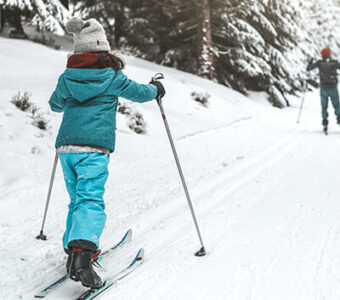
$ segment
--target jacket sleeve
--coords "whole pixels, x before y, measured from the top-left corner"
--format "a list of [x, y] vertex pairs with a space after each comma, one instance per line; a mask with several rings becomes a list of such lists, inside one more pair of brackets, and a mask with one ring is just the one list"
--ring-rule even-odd
[[63, 81], [62, 76], [60, 76], [58, 80], [58, 82], [57, 86], [55, 90], [52, 94], [50, 98], [49, 103], [51, 110], [55, 112], [63, 112], [64, 110], [65, 105], [66, 101], [62, 92], [62, 85], [64, 84]]
[[111, 94], [136, 102], [141, 102], [139, 103], [150, 101], [156, 98], [157, 94], [157, 87], [151, 84], [139, 84], [136, 82], [127, 78], [120, 69], [116, 74], [109, 88]]
[[311, 60], [307, 66], [307, 71], [310, 71], [319, 67], [319, 61], [316, 61], [314, 64]]

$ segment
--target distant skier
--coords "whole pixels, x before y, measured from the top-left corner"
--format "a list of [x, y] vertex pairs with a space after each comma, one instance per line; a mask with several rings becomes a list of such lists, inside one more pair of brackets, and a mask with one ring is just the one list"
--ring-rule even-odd
[[71, 18], [66, 25], [66, 30], [74, 35], [74, 54], [69, 57], [67, 63], [67, 68], [59, 78], [57, 86], [49, 102], [51, 110], [64, 113], [56, 142], [56, 147], [63, 171], [66, 185], [70, 198], [69, 208], [63, 240], [63, 246], [68, 256], [66, 268], [72, 280], [81, 281], [84, 286], [98, 288], [103, 285], [103, 281], [92, 267], [92, 263], [98, 253], [99, 241], [106, 221], [105, 206], [103, 198], [104, 188], [108, 175], [109, 154], [113, 152], [115, 148], [116, 113], [119, 96], [137, 102], [145, 102], [154, 99], [159, 95], [164, 97], [165, 91], [160, 81], [154, 81], [147, 85], [139, 84], [128, 79], [121, 70], [124, 66], [124, 61], [112, 54], [105, 32], [101, 24], [95, 19], [83, 20], [76, 18]]
[[340, 124], [340, 114], [339, 97], [337, 85], [338, 84], [337, 73], [337, 69], [340, 69], [340, 63], [336, 60], [331, 59], [331, 52], [328, 48], [324, 48], [321, 52], [322, 59], [315, 62], [313, 62], [313, 57], [309, 62], [307, 68], [307, 72], [317, 68], [319, 69], [320, 79], [320, 91], [322, 111], [322, 124], [324, 128], [325, 133], [327, 133], [328, 123], [328, 102], [330, 98], [335, 111], [335, 115], [337, 116], [337, 123]]

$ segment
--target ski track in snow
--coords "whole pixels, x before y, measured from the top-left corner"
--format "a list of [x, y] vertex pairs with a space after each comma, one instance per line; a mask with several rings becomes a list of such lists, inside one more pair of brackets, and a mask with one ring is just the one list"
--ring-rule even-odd
[[[169, 122], [197, 216], [208, 256], [199, 259], [193, 255], [200, 247], [163, 124], [155, 103], [131, 106], [142, 112], [148, 123], [148, 135], [142, 136], [131, 133], [122, 116], [118, 116], [117, 151], [111, 156], [110, 173], [105, 196], [108, 219], [101, 241], [102, 250], [110, 247], [129, 227], [133, 229], [133, 240], [114, 257], [104, 263], [105, 268], [99, 272], [105, 277], [107, 270], [117, 270], [126, 265], [140, 247], [145, 249], [145, 264], [104, 294], [99, 299], [198, 300], [334, 300], [339, 298], [340, 290], [340, 237], [339, 164], [340, 132], [332, 115], [328, 137], [321, 133], [318, 91], [308, 93], [300, 124], [296, 125], [300, 100], [292, 98], [293, 107], [282, 110], [275, 109], [263, 103], [261, 93], [257, 102], [230, 90], [195, 76], [127, 57], [128, 67], [127, 72], [140, 82], [160, 70], [166, 74], [167, 99], [164, 103]], [[0, 174], [0, 251], [6, 259], [0, 260], [0, 268], [7, 272], [0, 282], [0, 295], [5, 299], [32, 299], [34, 292], [64, 273], [65, 257], [60, 244], [66, 215], [67, 197], [59, 165], [57, 171], [45, 231], [49, 237], [46, 242], [37, 241], [34, 237], [39, 232], [53, 158], [53, 142], [61, 117], [49, 113], [50, 132], [41, 137], [22, 113], [14, 122], [11, 116], [18, 114], [12, 104], [0, 103], [0, 127], [6, 130], [0, 133], [1, 149], [5, 154], [0, 160], [7, 167]], [[5, 50], [14, 54], [24, 44], [33, 61], [42, 61], [51, 68], [46, 78], [45, 66], [37, 67], [35, 81], [45, 80], [46, 84], [41, 90], [30, 78], [24, 85], [34, 92], [36, 102], [46, 110], [46, 99], [55, 85], [65, 54], [31, 43], [1, 39]], [[73, 299], [84, 290], [78, 283], [69, 281], [63, 286], [45, 299]], [[203, 87], [212, 95], [208, 110], [190, 100], [190, 92]], [[10, 98], [15, 92], [16, 83], [9, 76], [4, 95]], [[26, 144], [40, 148], [39, 154], [32, 154]], [[23, 81], [28, 71], [24, 68], [19, 78]], [[17, 65], [11, 62], [13, 74]], [[6, 62], [0, 55], [0, 63]], [[50, 61], [53, 52], [55, 60]]]
[[245, 117], [231, 122], [227, 124], [213, 128], [211, 128], [204, 130], [200, 131], [185, 135], [177, 139], [178, 141], [191, 137], [202, 134], [209, 133], [213, 131], [219, 130], [224, 128], [229, 127], [238, 123], [245, 122], [251, 120], [252, 118], [250, 115], [249, 117]]

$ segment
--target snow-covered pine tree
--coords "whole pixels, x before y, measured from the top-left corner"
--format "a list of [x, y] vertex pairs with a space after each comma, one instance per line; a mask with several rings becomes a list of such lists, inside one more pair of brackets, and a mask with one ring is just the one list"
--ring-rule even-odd
[[166, 17], [164, 20], [168, 25], [168, 33], [164, 29], [163, 31], [162, 64], [193, 73], [198, 74], [200, 69], [200, 58], [204, 58], [199, 53], [203, 49], [202, 45], [200, 46], [198, 42], [198, 24], [197, 13], [198, 6], [191, 0], [165, 0], [163, 3], [163, 12]]
[[[300, 22], [302, 22], [295, 4], [287, 0], [245, 0], [241, 2], [236, 0], [212, 0], [212, 25], [213, 47], [216, 58], [216, 72], [219, 81], [243, 92], [251, 90], [267, 91], [274, 105], [281, 107], [289, 102], [283, 101], [285, 93], [293, 93], [302, 89], [303, 83], [305, 66], [301, 63], [301, 51], [296, 51], [299, 47], [301, 40], [299, 33]], [[278, 91], [283, 97], [277, 97]]]
[[68, 10], [65, 8], [59, 0], [0, 0], [0, 4], [3, 8], [5, 17], [17, 31], [22, 31], [21, 17], [24, 16], [29, 20], [36, 26], [40, 29], [45, 29], [55, 34], [60, 35], [64, 34], [64, 25], [69, 16]]
[[331, 0], [327, 1], [327, 4], [316, 0], [306, 1], [302, 1], [302, 6], [308, 11], [308, 15], [309, 33], [313, 39], [313, 43], [318, 46], [318, 51], [314, 54], [320, 55], [320, 50], [325, 47], [329, 47], [336, 56], [340, 57], [340, 42], [338, 38], [340, 34], [340, 0]]
[[249, 90], [266, 91], [270, 94], [269, 98], [275, 106], [289, 105], [284, 94], [300, 91], [304, 88], [307, 77], [305, 70], [308, 57], [315, 53], [314, 39], [305, 21], [312, 6], [306, 10], [302, 0], [297, 1], [285, 0], [169, 0], [83, 0], [77, 2], [76, 7], [84, 17], [94, 17], [100, 20], [111, 39], [111, 43], [117, 48], [126, 48], [145, 59], [201, 75], [208, 78], [214, 78], [226, 85], [245, 93]]
[[163, 0], [161, 6], [163, 12], [157, 14], [161, 16], [160, 20], [162, 24], [161, 29], [161, 39], [162, 45], [160, 52], [162, 59], [162, 63], [180, 69], [198, 74], [203, 77], [211, 79], [215, 78], [214, 59], [212, 48], [210, 0]]
[[[312, 57], [315, 59], [321, 59], [320, 50], [325, 47], [329, 47], [331, 49], [332, 55], [335, 59], [340, 59], [340, 42], [337, 38], [340, 34], [340, 0], [330, 0], [325, 3], [315, 0], [299, 0], [299, 6], [303, 21], [301, 25], [302, 32], [305, 36], [304, 41], [300, 46], [303, 51], [308, 54], [304, 61], [307, 62], [308, 57]], [[308, 77], [308, 82], [316, 86], [319, 81], [317, 72], [309, 72]]]
[[146, 59], [184, 70], [199, 74], [208, 78], [214, 78], [213, 57], [211, 49], [210, 19], [209, 4], [209, 0], [139, 0], [129, 1], [119, 0], [114, 2], [106, 0], [101, 1], [97, 0], [85, 0], [78, 2], [77, 9], [79, 13], [85, 17], [95, 17], [101, 21], [111, 39], [112, 44], [119, 48], [127, 48], [134, 53]]
[[94, 18], [98, 20], [104, 27], [108, 36], [110, 37], [114, 36], [115, 20], [118, 9], [123, 5], [122, 11], [124, 11], [124, 1], [120, 0], [113, 1], [103, 0], [83, 0], [79, 1], [75, 1], [73, 9], [75, 14], [85, 19], [90, 18]]
[[[266, 35], [267, 31], [262, 25], [259, 30], [265, 39], [269, 56], [269, 62], [272, 72], [271, 82], [272, 86], [268, 89], [275, 87], [284, 98], [286, 93], [292, 94], [303, 89], [306, 76], [304, 57], [306, 56], [301, 50], [300, 46], [304, 41], [301, 28], [302, 19], [298, 7], [297, 3], [289, 0], [261, 0], [264, 10], [263, 14], [270, 23], [275, 31], [277, 35]], [[280, 97], [275, 97], [274, 93], [270, 91], [270, 95], [274, 100], [275, 105], [275, 99], [280, 103]]]
[[126, 12], [124, 22], [120, 24], [121, 34], [119, 37], [119, 44], [124, 47], [132, 48], [134, 52], [149, 60], [159, 62], [161, 61], [162, 52], [161, 48], [164, 47], [163, 40], [164, 42], [164, 32], [166, 32], [166, 17], [163, 13], [163, 2], [154, 0], [134, 0], [136, 1], [131, 1], [126, 4], [125, 11]]
[[[128, 47], [130, 51], [136, 46], [144, 47], [146, 51], [150, 48], [150, 42], [142, 38], [151, 32], [145, 28], [145, 24], [150, 24], [152, 7], [146, 16], [140, 16], [148, 7], [150, 3], [146, 6], [145, 1], [135, 0], [118, 0], [114, 1], [106, 0], [82, 0], [76, 2], [73, 8], [75, 15], [79, 15], [83, 18], [96, 18], [104, 27], [111, 44], [117, 48]], [[135, 54], [141, 55], [145, 51], [138, 51]]]

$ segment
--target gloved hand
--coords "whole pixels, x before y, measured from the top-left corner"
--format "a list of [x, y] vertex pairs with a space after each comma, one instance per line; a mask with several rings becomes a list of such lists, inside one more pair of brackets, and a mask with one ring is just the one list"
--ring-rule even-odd
[[155, 85], [157, 88], [158, 92], [156, 98], [160, 97], [160, 98], [164, 97], [165, 93], [166, 93], [165, 89], [163, 85], [160, 81], [154, 80], [153, 80], [149, 83]]
[[312, 64], [314, 60], [314, 58], [313, 57], [309, 57], [308, 62], [309, 60], [309, 64]]

